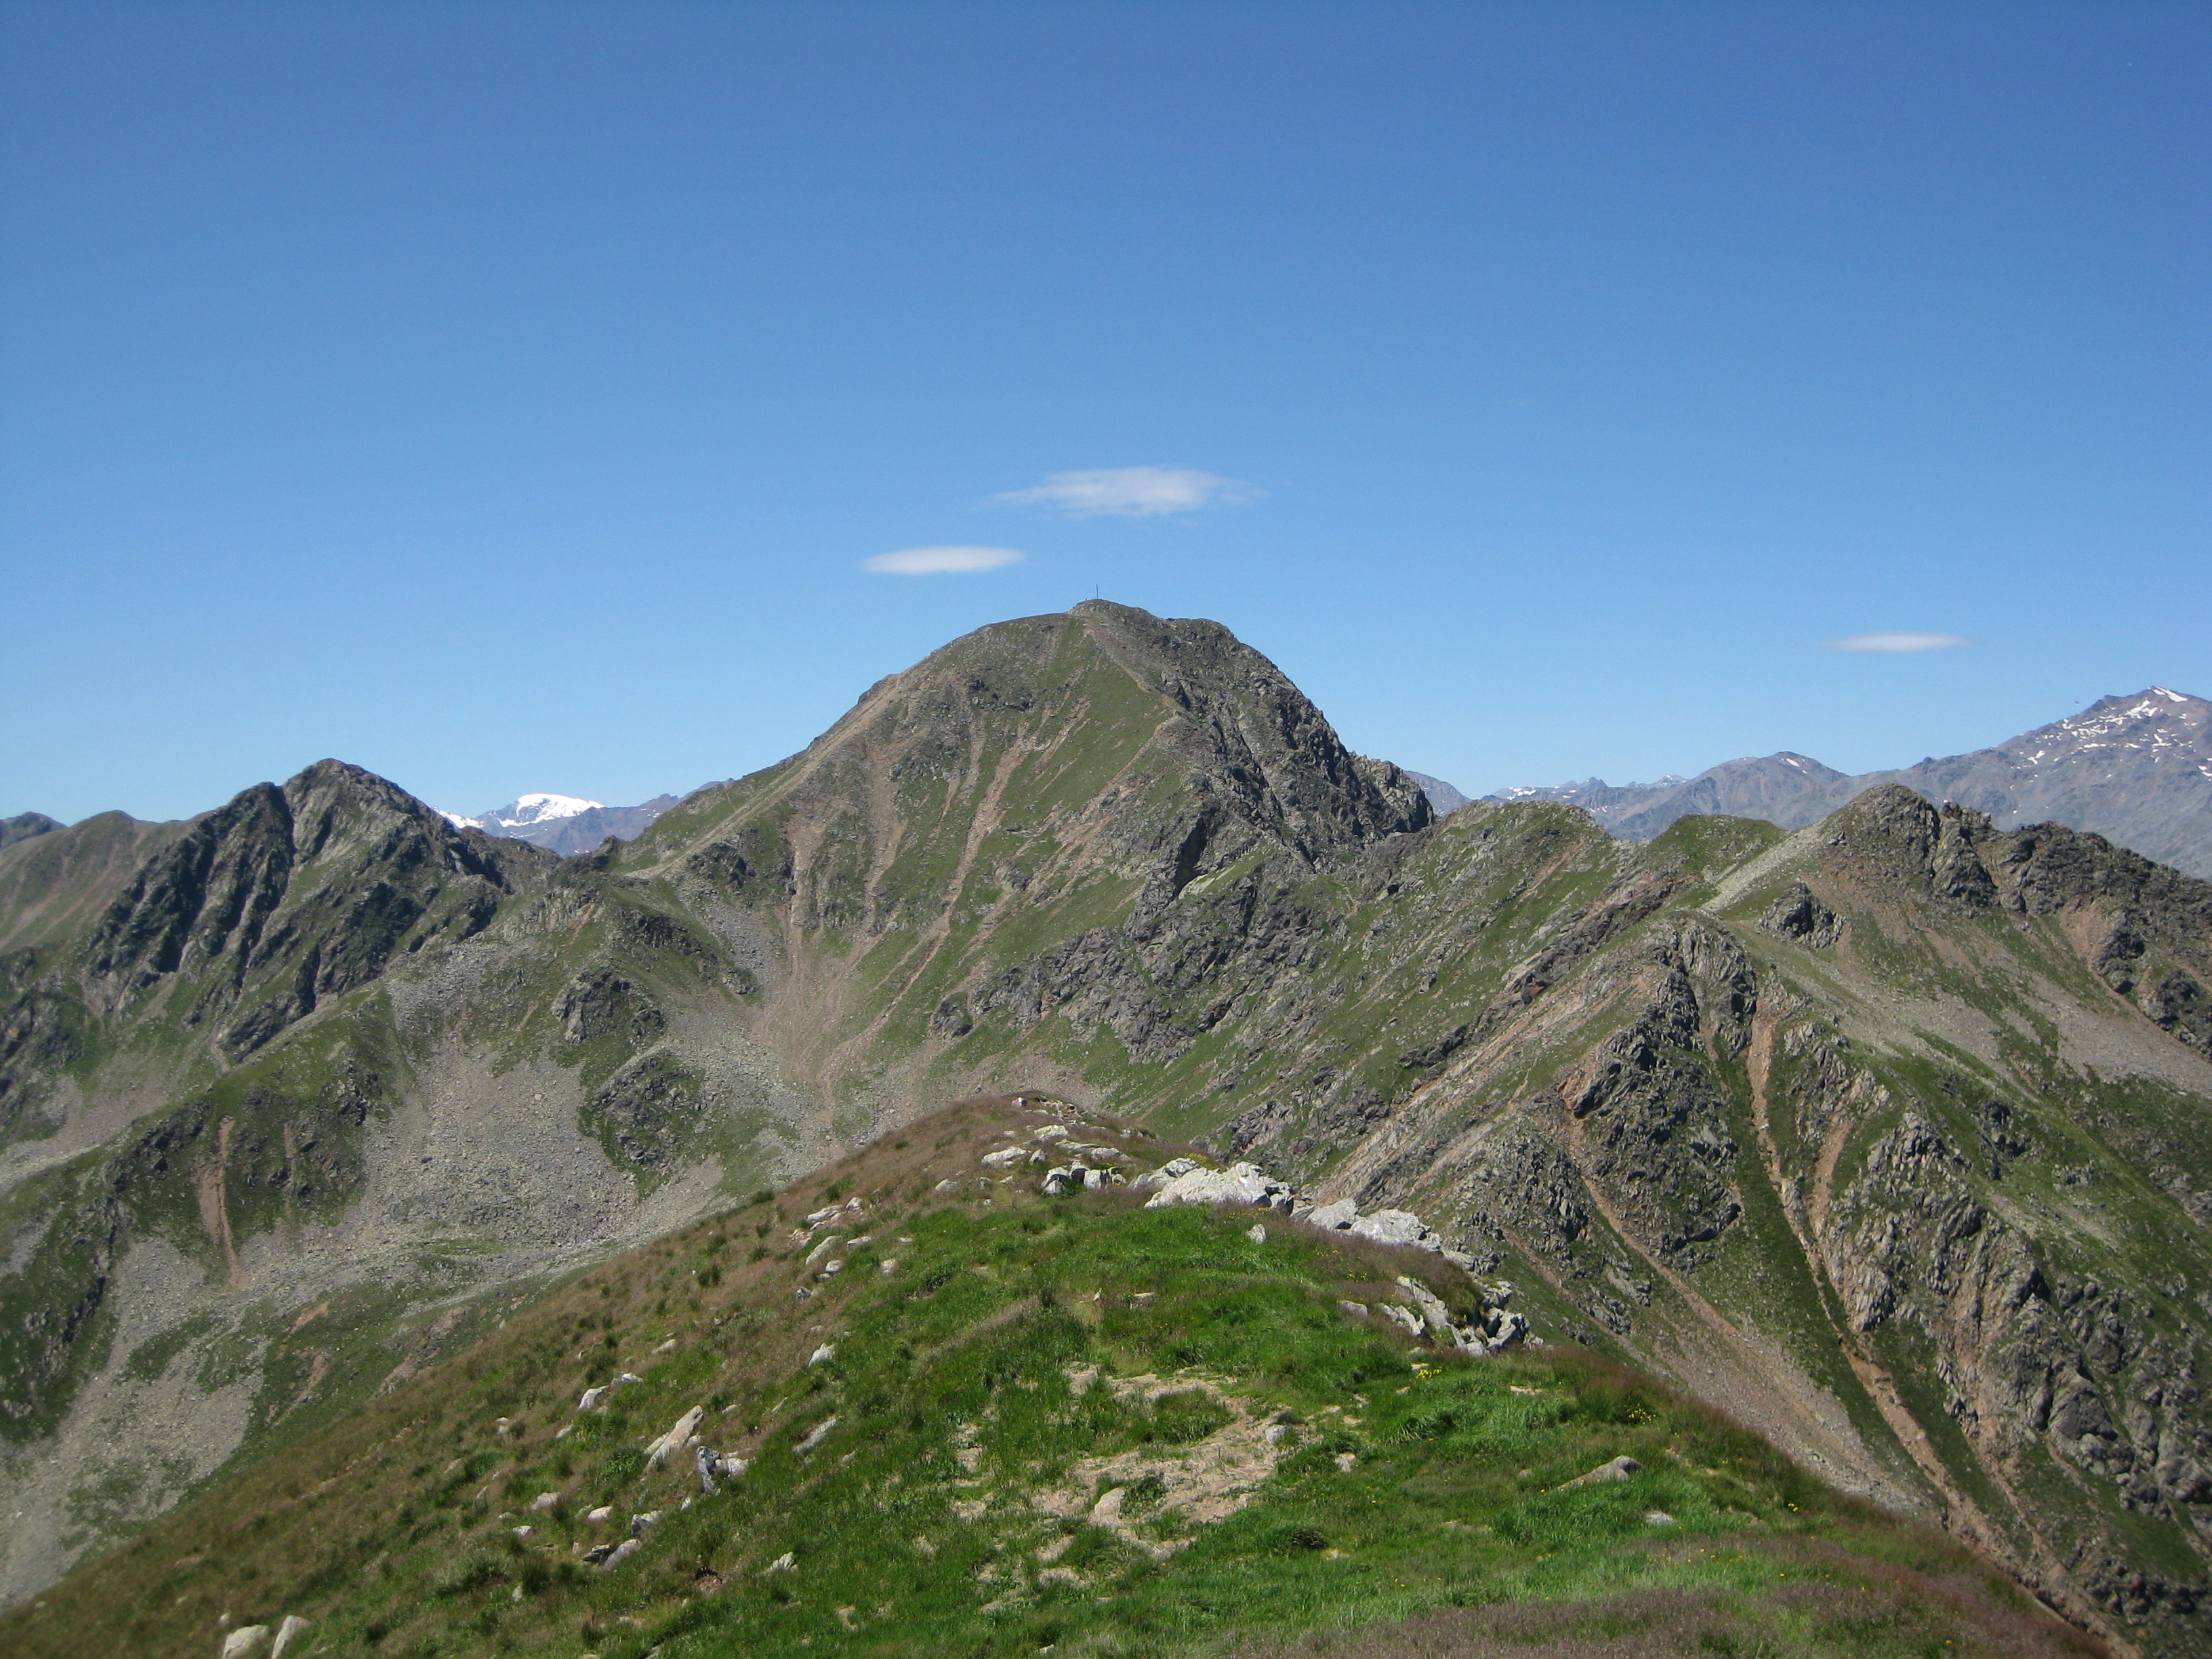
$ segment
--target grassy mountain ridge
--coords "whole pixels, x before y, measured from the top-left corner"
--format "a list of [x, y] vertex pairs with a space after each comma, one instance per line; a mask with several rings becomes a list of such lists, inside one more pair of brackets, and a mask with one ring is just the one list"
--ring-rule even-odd
[[[21, 1098], [70, 1102], [62, 1129], [6, 1148], [12, 1294], [29, 1313], [88, 1307], [0, 1359], [53, 1378], [9, 1468], [50, 1516], [113, 1515], [78, 1536], [120, 1538], [216, 1466], [240, 1467], [409, 1362], [428, 1311], [477, 1309], [805, 1170], [956, 1098], [1030, 1085], [1261, 1162], [1322, 1198], [1407, 1207], [1516, 1285], [1537, 1326], [1627, 1358], [1746, 1422], [1826, 1482], [1972, 1539], [2080, 1620], [2154, 1650], [2199, 1644], [2212, 1449], [2196, 1374], [2212, 1302], [2201, 1115], [2212, 1099], [2212, 888], [2055, 825], [2011, 830], [1885, 787], [1808, 830], [1698, 817], [1629, 848], [1572, 806], [1475, 803], [1439, 823], [1402, 772], [1352, 756], [1278, 671], [1220, 628], [1097, 604], [981, 629], [879, 685], [801, 756], [689, 798], [632, 842], [559, 863], [507, 842], [511, 866], [436, 822], [337, 890], [413, 894], [420, 910], [370, 975], [287, 1003], [310, 953], [368, 905], [280, 902], [241, 945], [268, 882], [246, 878], [260, 801], [206, 861], [206, 892], [245, 894], [224, 933], [182, 931], [175, 963], [142, 982], [99, 969], [106, 921], [41, 942], [27, 992], [84, 1012], [87, 1062], [8, 1061]], [[188, 1468], [136, 1498], [104, 1498], [162, 1413], [195, 1414]], [[307, 1309], [385, 1297], [314, 1361]], [[138, 1318], [175, 1354], [149, 1381], [114, 1334]], [[289, 1021], [235, 1059], [222, 1041], [272, 1005]], [[333, 1161], [309, 1200], [283, 1200], [308, 1145]], [[21, 859], [52, 835], [0, 852], [0, 892]], [[163, 915], [135, 873], [129, 916]], [[10, 1567], [20, 1595], [54, 1565]]]
[[[1345, 1637], [1411, 1616], [1457, 1622], [1474, 1638], [1491, 1608], [1543, 1609], [1561, 1638], [1626, 1637], [1611, 1653], [1757, 1650], [1772, 1654], [2087, 1654], [2096, 1650], [1954, 1547], [1838, 1497], [1749, 1436], [1645, 1379], [1577, 1350], [1468, 1360], [1358, 1311], [1415, 1279], [1459, 1301], [1470, 1283], [1437, 1257], [1279, 1221], [1248, 1232], [1250, 1212], [1139, 1209], [1116, 1193], [1046, 1200], [1028, 1164], [994, 1179], [978, 1154], [1069, 1131], [1068, 1113], [993, 1101], [934, 1115], [809, 1178], [589, 1272], [359, 1416], [301, 1442], [0, 1623], [0, 1640], [49, 1654], [194, 1652], [244, 1624], [306, 1617], [310, 1651], [706, 1656], [730, 1652], [1194, 1654], [1331, 1631]], [[672, 1420], [747, 1468], [702, 1479], [687, 1449], [658, 1467], [640, 1449]], [[1073, 1126], [1146, 1162], [1175, 1150], [1127, 1124]], [[1624, 1455], [1643, 1465], [1630, 1479], [1572, 1487], [1574, 1478]]]

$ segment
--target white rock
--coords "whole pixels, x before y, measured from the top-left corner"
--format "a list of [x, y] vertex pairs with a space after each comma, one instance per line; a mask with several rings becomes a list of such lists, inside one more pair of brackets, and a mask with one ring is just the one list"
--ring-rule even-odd
[[1347, 1230], [1356, 1236], [1388, 1244], [1415, 1244], [1435, 1249], [1441, 1244], [1430, 1243], [1435, 1237], [1418, 1216], [1401, 1210], [1389, 1209], [1358, 1218]]
[[786, 1552], [775, 1559], [763, 1572], [763, 1577], [780, 1573], [795, 1571], [796, 1568], [794, 1552]]
[[1429, 1332], [1452, 1346], [1458, 1346], [1461, 1335], [1453, 1325], [1447, 1307], [1427, 1286], [1408, 1276], [1400, 1275], [1395, 1282], [1411, 1296]]
[[990, 1168], [1003, 1168], [1027, 1160], [1028, 1149], [1019, 1146], [1011, 1146], [983, 1155], [981, 1159], [981, 1164]]
[[639, 1383], [643, 1380], [641, 1376], [625, 1371], [620, 1374], [616, 1381], [617, 1386]]
[[838, 1214], [842, 1206], [835, 1204], [806, 1214], [804, 1218], [808, 1225], [812, 1226]]
[[1186, 1174], [1203, 1167], [1197, 1161], [1187, 1157], [1177, 1157], [1158, 1169], [1139, 1178], [1138, 1185], [1164, 1185]]
[[589, 1411], [599, 1406], [610, 1392], [610, 1386], [602, 1386], [586, 1389], [580, 1397], [578, 1407], [578, 1411]]
[[1336, 1304], [1340, 1310], [1352, 1316], [1361, 1317], [1367, 1316], [1370, 1311], [1367, 1304], [1356, 1301], [1341, 1299]]
[[558, 1492], [546, 1492], [539, 1494], [532, 1502], [530, 1507], [532, 1512], [543, 1513], [551, 1510], [559, 1502]]
[[1255, 1223], [1247, 1232], [1246, 1236], [1255, 1245], [1264, 1244], [1267, 1237], [1267, 1230], [1264, 1224]]
[[1662, 1510], [1654, 1510], [1646, 1513], [1644, 1518], [1647, 1525], [1656, 1528], [1669, 1527], [1677, 1524], [1674, 1518], [1669, 1514]]
[[611, 1518], [613, 1511], [611, 1505], [603, 1505], [593, 1509], [587, 1513], [585, 1518], [588, 1522], [598, 1524], [604, 1523]]
[[220, 1659], [247, 1659], [247, 1656], [257, 1654], [270, 1639], [270, 1632], [268, 1626], [254, 1625], [228, 1632], [220, 1650]]
[[518, 1525], [511, 1529], [512, 1535], [520, 1540], [527, 1538], [532, 1534], [535, 1529], [531, 1525]]
[[884, 1276], [890, 1276], [894, 1273], [898, 1265], [898, 1258], [890, 1257], [881, 1261], [879, 1264], [879, 1275]]
[[646, 1455], [647, 1467], [651, 1468], [685, 1449], [705, 1415], [703, 1407], [694, 1407], [679, 1418], [668, 1431], [648, 1444]]
[[677, 1340], [672, 1337], [655, 1347], [652, 1352], [656, 1355], [673, 1352], [678, 1345]]
[[1287, 1212], [1296, 1197], [1295, 1190], [1287, 1184], [1275, 1181], [1254, 1164], [1240, 1161], [1222, 1172], [1194, 1167], [1171, 1178], [1146, 1202], [1146, 1207], [1161, 1207], [1178, 1204], [1237, 1204], [1264, 1205]]
[[630, 1531], [632, 1538], [641, 1538], [662, 1518], [661, 1511], [647, 1511], [633, 1516], [630, 1523]]
[[1585, 1486], [1626, 1481], [1643, 1466], [1632, 1456], [1621, 1455], [1580, 1476], [1562, 1484], [1558, 1490], [1565, 1491]]
[[294, 1614], [287, 1614], [278, 1626], [270, 1654], [270, 1659], [282, 1659], [291, 1646], [309, 1627], [310, 1621]]
[[1109, 1523], [1119, 1518], [1127, 1493], [1127, 1487], [1116, 1486], [1110, 1489], [1097, 1500], [1090, 1511], [1090, 1519], [1095, 1523]]
[[641, 1540], [633, 1537], [623, 1540], [609, 1551], [599, 1564], [602, 1571], [610, 1571], [618, 1566], [640, 1551], [642, 1547]]
[[1352, 1200], [1345, 1199], [1314, 1209], [1307, 1212], [1303, 1218], [1308, 1224], [1326, 1230], [1339, 1231], [1348, 1230], [1358, 1218], [1358, 1211]]
[[833, 1358], [836, 1352], [836, 1344], [825, 1344], [817, 1347], [811, 1356], [807, 1363], [809, 1366], [823, 1364]]
[[1341, 1472], [1350, 1472], [1355, 1466], [1358, 1461], [1356, 1454], [1349, 1452], [1337, 1454], [1334, 1460], [1336, 1468]]
[[803, 1454], [812, 1450], [836, 1428], [839, 1418], [833, 1416], [824, 1419], [797, 1443], [793, 1449]]

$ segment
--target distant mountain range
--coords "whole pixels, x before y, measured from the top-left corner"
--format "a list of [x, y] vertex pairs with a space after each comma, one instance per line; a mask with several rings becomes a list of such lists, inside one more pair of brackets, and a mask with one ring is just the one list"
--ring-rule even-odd
[[[2212, 702], [2154, 686], [2133, 696], [2105, 697], [2081, 713], [1985, 749], [1897, 769], [1850, 775], [1793, 751], [1725, 762], [1692, 778], [1668, 776], [1647, 783], [1613, 786], [1595, 778], [1547, 787], [1512, 787], [1484, 798], [1493, 802], [1554, 800], [1583, 807], [1622, 840], [1650, 840], [1686, 815], [1723, 815], [1764, 819], [1791, 830], [1810, 824], [1876, 785], [1899, 782], [1936, 801], [1949, 801], [1987, 813], [2002, 830], [2051, 820], [2101, 835], [2131, 850], [2200, 877], [2212, 877]], [[1441, 811], [1451, 811], [1432, 788], [1430, 797]]]
[[681, 799], [666, 793], [636, 806], [611, 807], [596, 801], [549, 793], [525, 793], [508, 805], [471, 817], [446, 811], [443, 815], [458, 828], [473, 828], [501, 838], [524, 841], [567, 856], [594, 849], [610, 836], [618, 840], [631, 840]]
[[[1794, 835], [1747, 817], [1695, 817], [1637, 842], [1557, 801], [1474, 802], [1447, 817], [1400, 767], [1355, 754], [1281, 671], [1222, 627], [1096, 600], [978, 629], [878, 684], [807, 749], [741, 779], [695, 791], [635, 836], [578, 859], [451, 820], [382, 778], [332, 759], [170, 824], [107, 813], [0, 848], [0, 1653], [192, 1659], [295, 1614], [331, 1653], [675, 1652], [912, 1651], [1066, 1644], [1060, 1606], [1128, 1613], [1116, 1583], [1213, 1598], [1237, 1548], [1318, 1575], [1322, 1538], [1380, 1585], [1363, 1495], [1411, 1514], [1482, 1593], [1543, 1579], [1577, 1528], [1668, 1568], [1752, 1523], [1754, 1479], [1814, 1514], [1833, 1488], [1957, 1534], [2070, 1619], [2144, 1659], [2212, 1652], [2212, 886], [2057, 823], [2014, 830], [1888, 783]], [[1483, 1364], [1382, 1307], [1400, 1268], [1277, 1213], [1212, 1223], [1048, 1182], [1049, 1152], [1141, 1164], [1174, 1147], [1252, 1164], [1334, 1215], [1432, 1230], [1453, 1309], [1510, 1310], [1546, 1346]], [[2009, 777], [2008, 815], [2165, 799], [2202, 745], [2203, 703], [2153, 692], [1964, 763], [1922, 763], [1943, 792]], [[1257, 1510], [1132, 1547], [1074, 1459], [1150, 1430], [1165, 1496], [1251, 1479]], [[1787, 756], [1709, 773], [1715, 805], [1781, 811], [1793, 792], [1857, 783]], [[1674, 1431], [1661, 1383], [1696, 1395], [1778, 1447], [1711, 1454]], [[868, 1538], [912, 1536], [860, 1635], [832, 1612]], [[491, 817], [501, 830], [591, 836], [605, 806], [527, 797]], [[1018, 1481], [1079, 1480], [1062, 1534]], [[1198, 1250], [1225, 1288], [1202, 1309], [1192, 1293], [1170, 1249]], [[1568, 1485], [1601, 1455], [1638, 1457], [1641, 1484]], [[1601, 1445], [1531, 1454], [1528, 1424], [1571, 1424]], [[1168, 1511], [1119, 1460], [1109, 1471], [1147, 1528]]]

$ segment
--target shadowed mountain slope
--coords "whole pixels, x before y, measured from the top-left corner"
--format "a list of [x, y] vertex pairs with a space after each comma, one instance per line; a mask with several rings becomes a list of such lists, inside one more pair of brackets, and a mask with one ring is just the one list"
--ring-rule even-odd
[[[1218, 628], [1097, 603], [980, 630], [880, 684], [802, 755], [686, 799], [634, 841], [565, 861], [432, 824], [325, 890], [272, 874], [313, 814], [250, 792], [214, 822], [145, 829], [146, 848], [25, 867], [50, 835], [0, 853], [0, 892], [27, 896], [15, 997], [69, 1042], [7, 1061], [25, 1126], [8, 1149], [5, 1396], [34, 1404], [15, 1425], [9, 1493], [58, 1544], [8, 1547], [18, 1596], [94, 1540], [125, 1536], [214, 1468], [245, 1467], [448, 1349], [495, 1303], [964, 1097], [1031, 1086], [1258, 1161], [1321, 1197], [1415, 1210], [1483, 1268], [1513, 1279], [1537, 1330], [1609, 1351], [1737, 1415], [1827, 1481], [1972, 1539], [2082, 1622], [2154, 1651], [2202, 1647], [2212, 1446], [2197, 1374], [2212, 1310], [2203, 1115], [2212, 1105], [2212, 888], [2072, 830], [2014, 829], [1884, 787], [1796, 836], [1746, 819], [1690, 817], [1638, 847], [1565, 805], [1474, 803], [1440, 822], [1406, 773], [1352, 755], [1278, 670]], [[417, 907], [368, 978], [322, 985], [324, 962], [356, 963], [376, 880]], [[162, 1445], [192, 1450], [176, 1474], [147, 1481]]]
[[63, 828], [59, 822], [38, 812], [27, 812], [0, 819], [0, 848], [15, 842]]

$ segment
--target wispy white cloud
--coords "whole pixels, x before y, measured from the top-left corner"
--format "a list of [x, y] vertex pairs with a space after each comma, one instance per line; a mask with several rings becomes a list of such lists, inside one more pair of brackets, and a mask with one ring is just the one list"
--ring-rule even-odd
[[1915, 653], [1968, 646], [1973, 641], [1953, 634], [1899, 631], [1861, 634], [1827, 641], [1829, 649], [1856, 653]]
[[1187, 467], [1139, 466], [1124, 468], [1054, 472], [1034, 487], [992, 496], [994, 503], [1052, 507], [1073, 516], [1153, 516], [1183, 513], [1210, 506], [1237, 504], [1256, 499], [1264, 492], [1239, 481]]
[[1018, 550], [1001, 547], [963, 546], [930, 546], [902, 550], [874, 556], [861, 562], [864, 568], [873, 572], [910, 575], [979, 572], [1022, 562], [1025, 556]]

